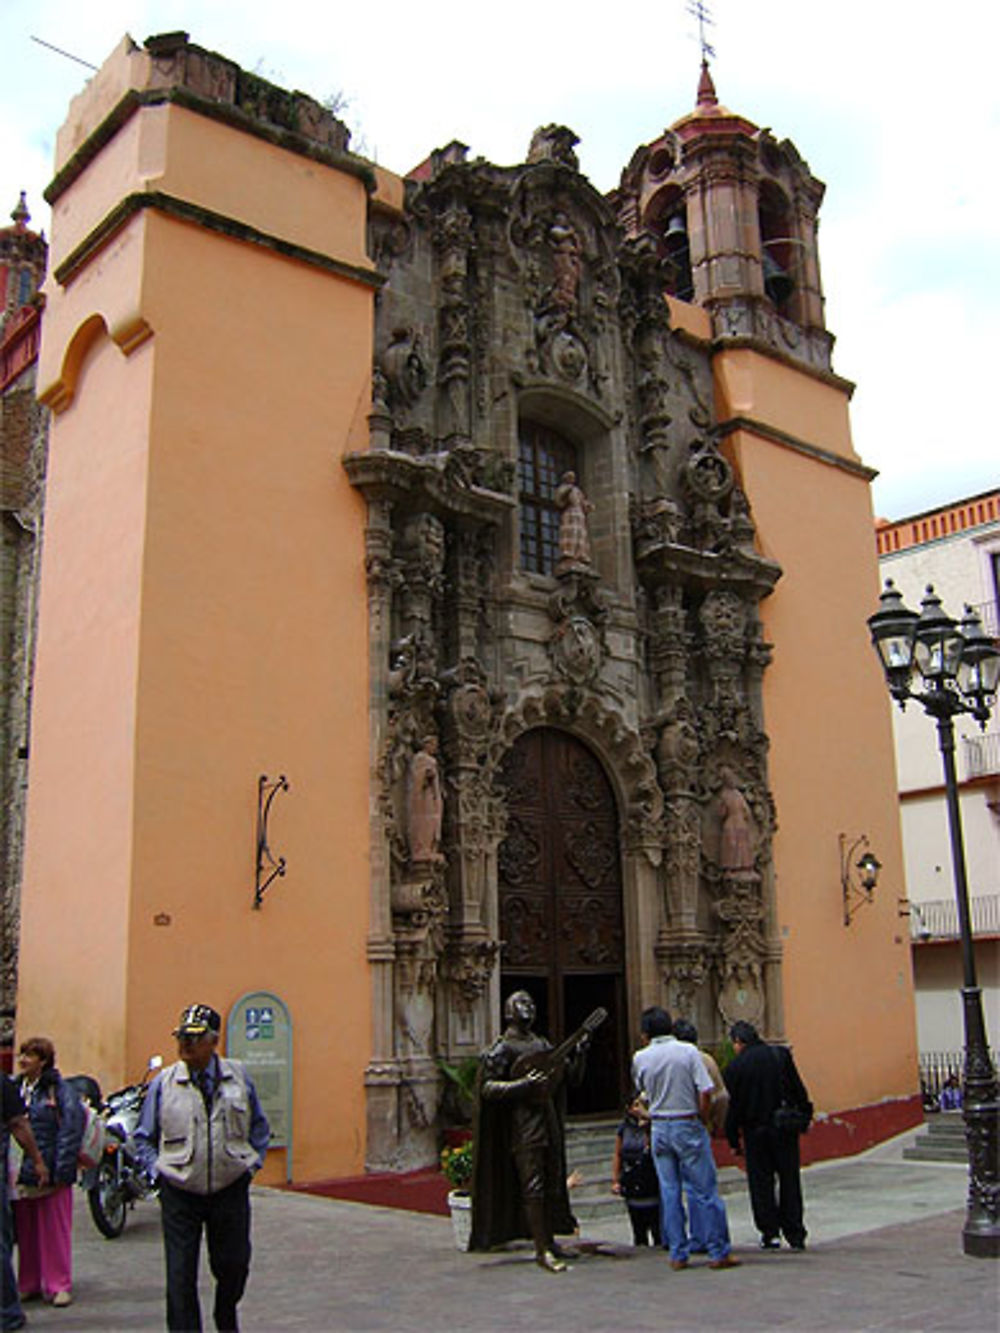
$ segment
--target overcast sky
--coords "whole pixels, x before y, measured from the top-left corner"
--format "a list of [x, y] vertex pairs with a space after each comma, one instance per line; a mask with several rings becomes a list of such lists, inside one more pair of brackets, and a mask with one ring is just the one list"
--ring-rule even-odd
[[[855, 446], [865, 462], [880, 471], [873, 488], [876, 512], [894, 519], [1000, 485], [1000, 416], [989, 395], [1000, 380], [995, 314], [1000, 304], [1000, 100], [1000, 4], [995, 0], [966, 0], [962, 6], [906, 0], [713, 0], [713, 74], [721, 102], [793, 143], [828, 189], [821, 212], [820, 251], [836, 372], [857, 384], [851, 412]], [[579, 133], [581, 168], [601, 191], [613, 188], [634, 150], [693, 108], [699, 68], [697, 29], [684, 0], [631, 0], [628, 5], [438, 0], [341, 5], [334, 0], [134, 0], [0, 0], [1, 217], [26, 189], [34, 225], [48, 230], [48, 210], [40, 195], [51, 176], [55, 133], [90, 71], [30, 40], [35, 36], [98, 66], [127, 32], [139, 43], [152, 34], [183, 29], [198, 44], [320, 100], [343, 92], [356, 147], [401, 174], [452, 138], [501, 165], [522, 161], [535, 126], [563, 122]]]

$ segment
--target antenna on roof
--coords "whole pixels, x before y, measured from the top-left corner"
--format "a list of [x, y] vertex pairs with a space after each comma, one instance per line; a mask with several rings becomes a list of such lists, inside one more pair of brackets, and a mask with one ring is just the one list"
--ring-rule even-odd
[[697, 20], [699, 31], [698, 39], [701, 47], [702, 62], [706, 64], [710, 57], [714, 58], [716, 54], [714, 47], [706, 40], [706, 28], [714, 25], [714, 20], [704, 0], [689, 0], [686, 7], [688, 13]]
[[30, 39], [40, 45], [50, 50], [82, 65], [93, 71], [97, 71], [99, 67], [81, 58], [51, 44], [35, 36], [31, 35]]

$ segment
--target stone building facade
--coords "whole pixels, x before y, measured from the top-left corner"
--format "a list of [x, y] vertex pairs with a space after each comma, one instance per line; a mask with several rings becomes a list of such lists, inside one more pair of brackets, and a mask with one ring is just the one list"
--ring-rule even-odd
[[[817, 1104], [857, 1147], [918, 1117], [910, 955], [887, 897], [849, 937], [841, 925], [838, 833], [864, 823], [889, 876], [902, 877], [888, 708], [862, 619], [876, 585], [868, 469], [853, 450], [846, 411], [852, 387], [831, 370], [815, 242], [821, 188], [793, 147], [723, 108], [704, 69], [695, 110], [632, 156], [618, 190], [603, 197], [582, 174], [568, 127], [541, 126], [518, 166], [498, 168], [451, 142], [403, 178], [350, 154], [345, 128], [304, 95], [285, 93], [173, 33], [138, 46], [126, 38], [75, 104], [59, 141], [40, 396], [52, 410], [18, 1022], [60, 1033], [76, 1064], [114, 1083], [139, 1066], [194, 994], [230, 1011], [248, 991], [278, 994], [295, 1021], [295, 1175], [303, 1178], [424, 1166], [438, 1155], [442, 1086], [439, 1062], [476, 1054], [495, 1033], [504, 994], [527, 987], [554, 1039], [604, 1008], [575, 1113], [613, 1112], [621, 1103], [641, 1008], [657, 1002], [694, 1018], [706, 1043], [740, 1017], [794, 1047]], [[262, 781], [287, 774], [272, 828], [288, 866], [262, 903], [246, 893], [245, 858]], [[55, 995], [45, 979], [61, 959], [66, 986]]]
[[0, 230], [0, 668], [0, 954], [0, 1055], [6, 1055], [12, 1042], [16, 995], [19, 904], [28, 749], [31, 681], [36, 607], [37, 571], [43, 510], [47, 413], [35, 397], [36, 366], [41, 330], [42, 298], [37, 294], [46, 270], [47, 248], [44, 236], [29, 228], [30, 216], [23, 192], [11, 215], [12, 225]]
[[[630, 1034], [626, 1015], [662, 984], [672, 1007], [696, 1017], [709, 1041], [740, 1016], [783, 1032], [770, 848], [773, 820], [760, 680], [769, 658], [757, 609], [781, 571], [756, 551], [749, 505], [718, 445], [709, 355], [686, 346], [669, 325], [662, 249], [649, 233], [626, 234], [617, 210], [579, 174], [572, 132], [553, 125], [536, 132], [523, 166], [506, 169], [471, 161], [457, 143], [435, 155], [411, 183], [403, 216], [372, 216], [372, 250], [386, 279], [377, 304], [371, 449], [344, 462], [369, 504], [367, 560], [370, 600], [373, 738], [381, 795], [373, 821], [377, 895], [385, 907], [384, 935], [373, 934], [371, 965], [388, 973], [369, 1078], [373, 1121], [384, 1120], [382, 1088], [404, 1082], [418, 1120], [433, 1124], [437, 1084], [432, 1033], [444, 1051], [475, 1050], [488, 1039], [496, 1007], [492, 977], [534, 990], [545, 1025], [568, 1033], [599, 1003], [614, 1016], [597, 1034], [587, 1108], [611, 1112], [623, 1098]], [[427, 735], [438, 737], [446, 796], [440, 856], [416, 861], [405, 836], [406, 788], [419, 746]], [[720, 862], [720, 790], [729, 769], [752, 811], [753, 859], [730, 869]], [[569, 472], [586, 499], [587, 549], [565, 553], [567, 517], [557, 506]]]

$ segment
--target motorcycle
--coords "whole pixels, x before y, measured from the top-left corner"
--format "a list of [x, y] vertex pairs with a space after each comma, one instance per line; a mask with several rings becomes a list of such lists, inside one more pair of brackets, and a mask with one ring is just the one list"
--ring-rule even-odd
[[128, 1211], [138, 1200], [156, 1197], [156, 1185], [136, 1161], [134, 1134], [140, 1119], [151, 1076], [162, 1067], [162, 1056], [153, 1056], [142, 1080], [110, 1094], [103, 1110], [106, 1134], [104, 1150], [100, 1162], [82, 1175], [80, 1183], [87, 1193], [90, 1212], [95, 1225], [102, 1235], [109, 1239], [117, 1238], [124, 1230]]

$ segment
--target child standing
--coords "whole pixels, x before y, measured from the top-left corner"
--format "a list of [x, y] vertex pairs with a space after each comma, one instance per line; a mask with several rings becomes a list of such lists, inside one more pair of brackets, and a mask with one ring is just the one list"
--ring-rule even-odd
[[642, 1097], [636, 1097], [626, 1106], [624, 1116], [617, 1129], [612, 1174], [612, 1191], [625, 1199], [636, 1246], [660, 1246], [660, 1200], [658, 1179], [651, 1152], [649, 1115]]

